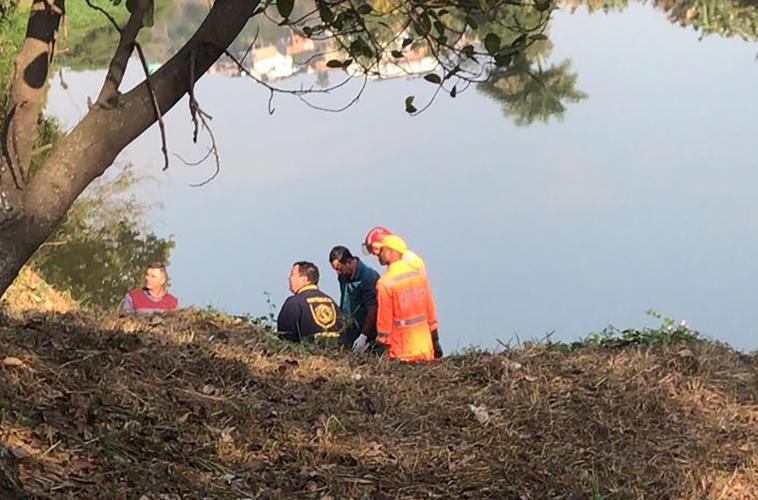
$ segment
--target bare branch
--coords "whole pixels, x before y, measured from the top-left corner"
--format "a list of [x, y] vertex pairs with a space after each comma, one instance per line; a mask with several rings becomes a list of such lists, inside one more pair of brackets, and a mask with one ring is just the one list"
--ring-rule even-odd
[[205, 162], [209, 158], [212, 153], [212, 149], [210, 147], [205, 155], [200, 159], [196, 161], [191, 161], [187, 160], [177, 153], [173, 153], [173, 156], [179, 159], [184, 165], [189, 166], [197, 166]]
[[196, 81], [195, 74], [195, 64], [197, 52], [196, 49], [193, 49], [190, 56], [190, 80], [188, 92], [190, 114], [194, 125], [193, 136], [193, 143], [197, 143], [197, 140], [199, 128], [199, 122], [197, 118], [197, 112], [199, 107], [194, 94], [194, 90]]
[[94, 4], [89, 0], [85, 0], [85, 1], [89, 7], [99, 12], [105, 16], [110, 22], [115, 29], [116, 29], [121, 35], [123, 31], [113, 16], [101, 7]]
[[241, 61], [232, 55], [226, 48], [223, 52], [237, 65], [238, 70], [269, 90], [270, 94], [268, 105], [268, 111], [270, 115], [276, 110], [272, 106], [273, 97], [275, 93], [295, 95], [312, 108], [332, 112], [336, 112], [343, 111], [351, 106], [357, 101], [366, 85], [365, 82], [357, 96], [347, 105], [336, 110], [314, 106], [304, 100], [302, 96], [308, 94], [328, 94], [335, 90], [340, 88], [350, 82], [351, 76], [339, 83], [326, 89], [317, 89], [313, 87], [305, 89], [289, 90], [277, 88], [258, 78], [245, 68]]
[[210, 138], [211, 144], [209, 151], [205, 158], [207, 159], [211, 154], [214, 156], [215, 169], [213, 174], [209, 178], [202, 182], [197, 184], [190, 184], [191, 187], [202, 187], [215, 179], [220, 172], [220, 160], [215, 137], [207, 122], [205, 113], [200, 112], [199, 116], [203, 126]]
[[152, 85], [150, 73], [144, 53], [140, 44], [135, 41], [134, 44], [137, 50], [146, 79], [147, 87], [150, 93], [152, 102], [157, 116], [162, 142], [162, 151], [164, 158], [164, 165], [162, 170], [167, 170], [169, 166], [169, 162], [167, 144], [167, 139], [164, 120], [154, 89]]
[[[99, 105], [107, 108], [114, 106], [119, 94], [119, 88], [123, 79], [128, 61], [134, 49], [137, 36], [144, 25], [144, 16], [148, 6], [147, 0], [137, 0], [125, 27], [119, 30], [120, 34], [119, 44], [110, 63], [108, 72], [104, 83], [96, 102]], [[118, 25], [112, 17], [106, 13], [106, 15], [118, 30]], [[105, 12], [101, 8], [100, 12]]]
[[53, 144], [49, 143], [37, 148], [32, 151], [31, 156], [34, 157], [39, 155], [46, 151], [47, 151], [53, 148]]
[[368, 76], [364, 75], [362, 85], [360, 89], [353, 98], [347, 104], [340, 108], [332, 109], [319, 106], [313, 104], [309, 102], [303, 97], [304, 93], [297, 94], [301, 101], [309, 107], [316, 110], [328, 112], [337, 113], [342, 112], [348, 109], [358, 102], [365, 89], [367, 85], [368, 80]]

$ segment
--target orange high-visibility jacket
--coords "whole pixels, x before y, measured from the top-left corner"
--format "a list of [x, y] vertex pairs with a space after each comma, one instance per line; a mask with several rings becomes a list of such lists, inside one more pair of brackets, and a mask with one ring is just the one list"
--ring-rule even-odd
[[434, 356], [431, 331], [437, 329], [437, 321], [434, 302], [425, 273], [403, 261], [398, 261], [391, 264], [377, 283], [377, 299], [378, 303], [377, 320], [377, 341], [388, 346], [388, 356], [408, 361], [434, 360]]
[[409, 250], [405, 250], [407, 251], [403, 255], [403, 262], [407, 264], [411, 267], [420, 271], [426, 276], [426, 269], [425, 264], [421, 257]]

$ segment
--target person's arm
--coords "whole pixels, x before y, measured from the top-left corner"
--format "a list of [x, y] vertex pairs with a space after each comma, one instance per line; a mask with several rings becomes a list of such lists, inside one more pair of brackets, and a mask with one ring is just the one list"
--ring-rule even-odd
[[135, 311], [134, 305], [130, 294], [127, 293], [122, 303], [122, 308], [123, 312], [130, 313]]
[[375, 341], [376, 337], [376, 327], [378, 307], [375, 305], [371, 306], [367, 306], [367, 313], [366, 318], [362, 326], [361, 331], [361, 335], [365, 335], [369, 341]]
[[366, 307], [366, 317], [361, 328], [361, 334], [366, 336], [369, 341], [374, 342], [376, 339], [377, 305], [377, 279], [372, 279], [368, 278], [362, 284], [362, 293], [363, 301]]
[[298, 321], [299, 323], [300, 313], [299, 308], [297, 303], [294, 299], [294, 297], [290, 297], [284, 302], [277, 319], [277, 330], [281, 338], [294, 342], [300, 342], [299, 328]]
[[377, 289], [377, 317], [376, 321], [377, 331], [377, 343], [386, 345], [390, 345], [390, 337], [392, 329], [392, 297], [390, 289], [381, 283], [379, 283]]
[[438, 327], [438, 323], [436, 315], [436, 308], [431, 290], [427, 280], [426, 284], [427, 292], [427, 319], [429, 328], [431, 332], [431, 338], [433, 346], [434, 354], [435, 359], [441, 358], [444, 354], [439, 340]]

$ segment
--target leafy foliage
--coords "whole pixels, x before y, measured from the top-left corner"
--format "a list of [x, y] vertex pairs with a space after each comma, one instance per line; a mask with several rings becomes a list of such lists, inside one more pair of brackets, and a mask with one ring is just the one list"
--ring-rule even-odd
[[[97, 69], [107, 67], [113, 55], [114, 49], [118, 43], [119, 37], [118, 31], [102, 13], [88, 6], [85, 0], [67, 0], [67, 20], [68, 28], [60, 43], [59, 52], [59, 63], [74, 70]], [[124, 26], [129, 16], [131, 1], [124, 3], [120, 0], [89, 0], [109, 14], [120, 26]], [[157, 4], [151, 1], [144, 20], [145, 26], [152, 27], [157, 19], [166, 18], [171, 12], [174, 3], [170, 0], [157, 0]], [[143, 44], [151, 40], [151, 31], [145, 28], [137, 39]]]
[[619, 330], [612, 326], [607, 327], [599, 332], [593, 332], [583, 339], [569, 343], [558, 342], [546, 346], [553, 350], [562, 351], [570, 351], [587, 347], [615, 348], [638, 347], [658, 345], [696, 344], [711, 341], [689, 326], [686, 321], [677, 322], [671, 318], [660, 314], [650, 309], [646, 314], [661, 321], [661, 325], [655, 328], [643, 328], [639, 329], [633, 328]]
[[526, 126], [538, 121], [546, 123], [551, 116], [561, 120], [566, 112], [567, 103], [576, 103], [589, 96], [576, 88], [577, 74], [570, 72], [571, 60], [565, 60], [559, 64], [543, 69], [541, 64], [537, 64], [524, 60], [522, 67], [509, 71], [494, 71], [487, 82], [479, 84], [478, 88], [486, 95], [501, 103], [504, 115], [513, 119], [514, 123], [519, 126]]
[[[655, 0], [651, 3], [657, 8], [667, 12], [671, 21], [686, 27], [690, 26], [697, 29], [703, 36], [713, 34], [725, 37], [738, 37], [748, 40], [758, 40], [758, 4], [753, 0]], [[583, 6], [590, 12], [602, 11], [607, 12], [616, 12], [625, 10], [630, 4], [630, 0], [566, 0], [566, 4], [571, 6], [575, 10]]]

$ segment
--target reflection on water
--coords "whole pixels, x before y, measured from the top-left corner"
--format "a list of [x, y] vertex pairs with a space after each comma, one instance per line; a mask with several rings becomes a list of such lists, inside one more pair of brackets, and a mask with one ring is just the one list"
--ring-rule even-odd
[[[758, 248], [758, 175], [753, 144], [758, 124], [756, 44], [703, 34], [724, 32], [755, 40], [755, 6], [746, 3], [658, 2], [653, 5], [593, 4], [611, 15], [559, 12], [550, 24], [550, 44], [523, 64], [543, 76], [499, 79], [455, 99], [439, 99], [427, 112], [410, 119], [403, 111], [403, 99], [430, 88], [421, 78], [372, 82], [356, 106], [341, 114], [318, 113], [283, 95], [275, 99], [276, 113], [267, 115], [268, 92], [249, 79], [210, 75], [202, 80], [197, 93], [213, 120], [222, 162], [221, 176], [201, 190], [186, 187], [207, 177], [211, 166], [187, 168], [175, 161], [160, 189], [143, 194], [164, 201], [158, 224], [177, 241], [171, 268], [175, 292], [185, 304], [214, 304], [235, 312], [266, 313], [263, 291], [270, 291], [277, 305], [287, 294], [286, 276], [293, 261], [311, 259], [323, 268], [323, 288], [337, 295], [336, 278], [328, 272], [327, 251], [339, 243], [356, 250], [366, 229], [380, 223], [402, 234], [427, 263], [438, 306], [444, 347], [448, 350], [475, 343], [495, 348], [497, 340], [538, 337], [553, 329], [557, 338], [571, 339], [612, 323], [619, 327], [647, 325], [644, 310], [654, 309], [743, 348], [758, 348], [751, 317], [758, 286], [755, 258]], [[67, 72], [68, 90], [52, 85], [49, 109], [69, 123], [102, 81], [103, 72]], [[204, 149], [191, 143], [191, 122], [183, 105], [168, 114], [169, 148], [187, 159], [203, 155]], [[123, 159], [156, 173], [161, 165], [158, 131], [152, 130], [121, 155]], [[296, 86], [315, 84], [324, 72], [294, 74], [278, 81]], [[298, 39], [274, 43], [276, 53], [297, 59]], [[158, 62], [175, 49], [158, 44], [150, 54]], [[700, 35], [666, 22], [666, 15], [699, 30]], [[322, 97], [335, 106], [345, 98], [339, 93]], [[564, 115], [564, 122], [541, 123], [550, 115]], [[721, 22], [729, 12], [737, 18], [731, 25]], [[246, 50], [247, 40], [234, 50]]]

